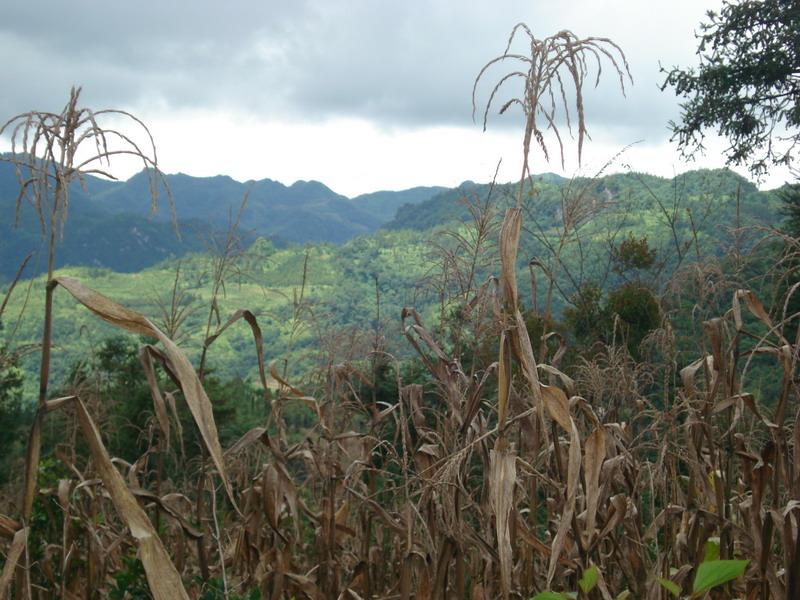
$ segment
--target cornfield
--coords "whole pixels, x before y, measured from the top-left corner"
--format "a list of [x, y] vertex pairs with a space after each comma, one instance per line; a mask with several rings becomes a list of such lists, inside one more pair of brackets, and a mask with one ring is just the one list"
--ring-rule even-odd
[[[131, 144], [126, 151], [140, 157], [158, 182], [156, 153], [100, 126], [101, 114], [78, 108], [78, 90], [61, 114], [28, 113], [3, 127], [26, 142], [15, 156], [21, 183], [20, 203], [30, 199], [40, 214], [50, 249], [39, 402], [31, 431], [20, 499], [6, 502], [0, 525], [6, 556], [0, 579], [0, 598], [99, 598], [103, 597], [380, 599], [613, 598], [800, 598], [800, 425], [795, 374], [800, 342], [784, 338], [788, 319], [776, 317], [750, 290], [735, 289], [725, 313], [705, 321], [695, 361], [679, 369], [668, 319], [655, 334], [662, 360], [652, 364], [634, 361], [622, 346], [610, 345], [569, 373], [561, 370], [565, 342], [549, 330], [533, 341], [523, 318], [517, 275], [523, 208], [509, 207], [502, 221], [497, 249], [498, 276], [468, 290], [459, 319], [481, 323], [481, 343], [493, 349], [487, 368], [469, 371], [411, 306], [399, 316], [407, 341], [427, 371], [430, 385], [404, 381], [398, 359], [384, 355], [328, 366], [313, 392], [264, 357], [256, 312], [242, 308], [206, 331], [202, 360], [231, 325], [243, 320], [251, 329], [269, 419], [228, 447], [221, 446], [202, 367], [192, 365], [182, 348], [148, 318], [53, 270], [53, 258], [67, 209], [70, 183], [113, 155], [106, 142], [112, 135]], [[95, 417], [103, 402], [86, 390], [52, 398], [48, 389], [53, 294], [67, 294], [103, 321], [153, 341], [141, 347], [140, 358], [151, 392], [153, 421], [147, 451], [132, 463], [110, 456]], [[577, 40], [569, 31], [539, 42], [524, 28], [531, 41], [531, 57], [506, 54], [492, 62], [520, 60], [530, 67], [520, 103], [527, 119], [519, 200], [522, 204], [531, 139], [546, 149], [536, 116], [555, 129], [555, 103], [551, 83], [564, 95], [563, 67], [576, 85], [579, 145], [586, 134], [580, 90], [590, 60], [611, 59], [621, 81], [628, 69], [620, 50], [606, 39]], [[58, 416], [75, 441], [58, 446], [55, 453], [71, 475], [50, 486], [39, 486], [43, 423]], [[752, 356], [773, 359], [781, 391], [769, 413], [742, 384]], [[203, 445], [202, 457], [193, 463], [183, 459], [179, 404], [187, 406]], [[290, 442], [282, 411], [289, 404], [302, 404], [314, 417], [300, 441]], [[397, 396], [378, 400], [375, 361], [387, 368]], [[113, 596], [123, 576], [142, 584], [124, 596]], [[76, 158], [87, 144], [96, 151], [87, 163]], [[658, 397], [640, 391], [655, 381], [662, 382]]]

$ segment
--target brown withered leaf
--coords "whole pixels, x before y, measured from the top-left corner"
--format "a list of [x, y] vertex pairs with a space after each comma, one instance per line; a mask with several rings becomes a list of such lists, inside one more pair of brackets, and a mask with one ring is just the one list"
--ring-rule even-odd
[[37, 488], [37, 481], [41, 450], [42, 425], [44, 416], [44, 411], [40, 408], [36, 414], [30, 431], [26, 453], [25, 462], [25, 480], [23, 492], [22, 512], [23, 516], [30, 516], [32, 510]]
[[[740, 300], [744, 300], [746, 305], [750, 312], [768, 328], [774, 330], [774, 325], [769, 315], [762, 302], [750, 290], [740, 289], [734, 293], [733, 302], [733, 312], [735, 325], [737, 331], [741, 331], [743, 326], [743, 321], [741, 313]], [[779, 331], [775, 330], [781, 340], [782, 345], [788, 343]]]
[[498, 368], [498, 404], [497, 408], [498, 418], [498, 428], [502, 430], [506, 421], [511, 382], [511, 358], [509, 355], [509, 342], [505, 331], [502, 331], [500, 337]]
[[[14, 576], [16, 566], [25, 548], [27, 542], [28, 528], [22, 528], [15, 533], [0, 577], [0, 600], [5, 600], [8, 596], [8, 589]], [[18, 590], [18, 596], [23, 597], [21, 592]]]
[[506, 440], [501, 437], [496, 441], [495, 446], [490, 452], [490, 498], [491, 506], [495, 516], [502, 589], [504, 598], [508, 599], [511, 591], [511, 579], [513, 562], [510, 532], [510, 524], [512, 516], [514, 489], [516, 481], [516, 455], [509, 450]]
[[140, 314], [124, 307], [84, 285], [76, 279], [68, 277], [60, 277], [53, 280], [71, 294], [77, 300], [102, 319], [126, 330], [158, 339], [164, 347], [165, 356], [169, 363], [168, 371], [174, 373], [192, 415], [199, 429], [204, 443], [217, 469], [232, 505], [238, 509], [226, 472], [211, 403], [192, 365], [178, 346], [146, 318]]
[[576, 388], [574, 379], [555, 367], [547, 364], [539, 363], [537, 366], [538, 369], [558, 379], [569, 394], [574, 396]]
[[447, 577], [450, 564], [457, 548], [455, 541], [448, 537], [441, 546], [436, 566], [435, 581], [432, 592], [432, 598], [446, 598]]
[[602, 530], [588, 549], [588, 552], [592, 552], [599, 543], [623, 521], [628, 511], [628, 500], [622, 493], [609, 498], [609, 509], [606, 518], [606, 523]]
[[142, 561], [150, 590], [156, 600], [165, 600], [179, 598], [189, 598], [179, 574], [148, 517], [137, 501], [121, 475], [113, 465], [94, 422], [80, 399], [73, 396], [72, 401], [78, 421], [90, 451], [94, 465], [102, 480], [120, 517], [126, 524], [139, 546], [139, 556]]
[[205, 340], [204, 345], [207, 348], [226, 330], [232, 325], [240, 319], [244, 319], [250, 327], [255, 343], [260, 380], [265, 392], [268, 388], [263, 349], [263, 335], [255, 314], [249, 310], [245, 309], [239, 309], [229, 318], [227, 322], [223, 325], [213, 334]]
[[540, 384], [537, 364], [528, 332], [524, 319], [519, 311], [514, 314], [515, 326], [513, 329], [512, 345], [525, 377], [530, 387], [534, 402], [535, 407], [540, 407], [542, 401], [540, 389]]
[[168, 406], [173, 418], [174, 423], [176, 428], [176, 432], [181, 452], [183, 452], [183, 430], [180, 418], [179, 417], [174, 393], [166, 392], [164, 395]]
[[679, 374], [681, 378], [683, 386], [686, 391], [687, 396], [691, 396], [694, 392], [695, 388], [695, 377], [698, 371], [706, 364], [711, 371], [713, 361], [713, 357], [709, 355], [696, 360], [680, 370]]
[[315, 599], [324, 597], [312, 579], [307, 576], [288, 572], [284, 574], [285, 576], [295, 588], [300, 590], [309, 598]]
[[712, 318], [702, 323], [703, 330], [710, 343], [713, 357], [713, 372], [720, 373], [724, 373], [727, 369], [727, 354], [725, 348], [725, 324], [722, 318]]
[[516, 313], [518, 309], [516, 274], [516, 263], [522, 219], [521, 208], [509, 208], [506, 212], [500, 234], [500, 253], [502, 269], [501, 278], [501, 286], [506, 309], [512, 314]]
[[264, 435], [267, 429], [263, 427], [256, 427], [251, 429], [244, 434], [231, 446], [225, 451], [225, 457], [227, 458], [233, 456], [249, 447], [256, 442], [259, 441], [266, 445], [267, 443], [264, 439]]
[[572, 526], [572, 519], [575, 509], [578, 488], [580, 480], [581, 454], [581, 443], [579, 433], [573, 420], [568, 417], [570, 426], [570, 438], [567, 476], [566, 499], [561, 514], [558, 529], [553, 541], [547, 577], [547, 587], [551, 586], [560, 554], [564, 550], [567, 535]]
[[166, 404], [157, 381], [150, 350], [155, 350], [152, 346], [146, 345], [139, 350], [139, 360], [143, 368], [151, 394], [154, 405], [154, 410], [164, 443], [167, 449], [169, 449], [170, 443], [170, 432], [169, 419]]
[[306, 395], [300, 390], [291, 384], [278, 372], [276, 363], [273, 359], [269, 364], [270, 375], [284, 388], [291, 392], [291, 397], [304, 403], [314, 412], [318, 420], [322, 420], [322, 416], [318, 402], [312, 397]]
[[16, 533], [21, 529], [22, 525], [13, 519], [5, 515], [0, 514], [0, 537], [4, 537], [8, 539], [12, 539]]
[[490, 365], [485, 371], [478, 384], [474, 386], [466, 404], [465, 415], [461, 430], [462, 435], [465, 434], [472, 424], [477, 414], [483, 399], [482, 391], [490, 376], [494, 375], [499, 370], [499, 363], [495, 362]]
[[175, 520], [187, 536], [194, 540], [202, 538], [204, 534], [189, 523], [180, 512], [171, 506], [165, 499], [160, 497], [154, 493], [140, 488], [132, 488], [131, 491], [136, 497], [146, 501], [153, 502], [157, 507]]
[[279, 521], [283, 503], [283, 491], [280, 484], [280, 478], [277, 469], [271, 464], [267, 464], [262, 472], [261, 481], [261, 485], [264, 511], [267, 517], [267, 521], [271, 528], [283, 539], [285, 539], [281, 533], [279, 527]]
[[584, 474], [586, 485], [586, 505], [585, 545], [587, 545], [594, 534], [598, 507], [602, 466], [606, 456], [605, 435], [603, 427], [596, 427], [585, 443], [584, 456]]
[[569, 401], [564, 393], [561, 389], [554, 386], [541, 385], [540, 387], [543, 401], [548, 413], [567, 433], [571, 433], [573, 426], [569, 408]]

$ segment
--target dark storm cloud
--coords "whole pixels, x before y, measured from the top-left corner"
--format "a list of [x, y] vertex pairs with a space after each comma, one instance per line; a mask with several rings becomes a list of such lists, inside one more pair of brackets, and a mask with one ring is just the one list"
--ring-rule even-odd
[[[266, 4], [254, 2], [245, 10], [210, 2], [175, 3], [71, 2], [34, 1], [14, 3], [0, 21], [0, 40], [6, 57], [0, 69], [4, 90], [0, 105], [4, 112], [16, 112], [65, 98], [71, 83], [83, 85], [87, 98], [102, 104], [138, 105], [145, 102], [160, 101], [174, 107], [238, 104], [246, 91], [257, 91], [279, 65], [263, 63], [259, 56], [259, 40], [281, 38], [285, 24], [295, 18], [296, 12], [268, 10]], [[276, 3], [276, 10], [285, 5], [295, 11], [303, 11], [303, 3]]]
[[[612, 13], [605, 21], [594, 19], [587, 28], [587, 16], [577, 9], [562, 9], [552, 2], [507, 1], [470, 3], [432, 0], [405, 3], [373, 0], [332, 1], [160, 2], [121, 2], [25, 0], [4, 9], [0, 26], [0, 46], [5, 57], [0, 65], [0, 117], [35, 108], [50, 110], [60, 108], [72, 83], [83, 85], [85, 103], [94, 106], [123, 106], [141, 110], [149, 105], [164, 108], [218, 108], [255, 113], [268, 117], [323, 119], [338, 116], [364, 116], [385, 127], [470, 124], [472, 81], [484, 62], [503, 51], [510, 28], [519, 20], [529, 21], [537, 35], [553, 32], [575, 20], [578, 35], [594, 33], [612, 36], [626, 49], [636, 82], [625, 103], [609, 81], [587, 99], [592, 126], [630, 130], [634, 137], [663, 132], [666, 120], [676, 112], [674, 99], [658, 91], [658, 50], [669, 56], [669, 48], [656, 48], [621, 27]], [[479, 90], [484, 102], [494, 78], [504, 73], [499, 67]], [[492, 127], [501, 127], [511, 119], [492, 117]]]

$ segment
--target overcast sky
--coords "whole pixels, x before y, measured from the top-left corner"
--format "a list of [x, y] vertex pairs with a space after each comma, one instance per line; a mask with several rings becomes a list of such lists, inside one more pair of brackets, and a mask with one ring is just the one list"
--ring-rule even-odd
[[[576, 144], [567, 139], [565, 170], [557, 158], [548, 164], [539, 152], [531, 156], [532, 171], [590, 175], [630, 143], [638, 142], [615, 162], [612, 170], [636, 169], [669, 176], [695, 166], [722, 167], [721, 143], [710, 143], [708, 154], [690, 166], [681, 161], [666, 126], [680, 111], [671, 91], [661, 92], [659, 66], [692, 65], [696, 63], [694, 34], [708, 9], [717, 9], [722, 2], [711, 0], [647, 2], [640, 0], [406, 0], [257, 0], [154, 2], [11, 0], [2, 8], [0, 23], [0, 120], [31, 109], [60, 112], [72, 84], [83, 86], [83, 104], [94, 109], [113, 107], [132, 111], [151, 127], [163, 170], [200, 176], [226, 174], [240, 180], [270, 178], [289, 184], [298, 179], [315, 179], [348, 196], [380, 189], [401, 189], [418, 185], [456, 185], [464, 180], [489, 181], [502, 158], [501, 181], [517, 178], [521, 157], [522, 123], [519, 110], [490, 115], [487, 132], [473, 122], [471, 98], [474, 79], [486, 61], [502, 53], [513, 25], [524, 21], [540, 39], [566, 28], [580, 37], [611, 37], [626, 53], [634, 83], [622, 97], [609, 64], [599, 89], [585, 91], [586, 121], [592, 141], [587, 142], [580, 172], [575, 160]], [[478, 90], [478, 101], [485, 104], [492, 85], [511, 65], [492, 70]], [[775, 173], [763, 183], [768, 187], [782, 183], [785, 173]], [[122, 163], [115, 173], [127, 177], [135, 166]], [[0, 140], [0, 149], [8, 150], [8, 139]], [[511, 86], [500, 102], [513, 96]]]

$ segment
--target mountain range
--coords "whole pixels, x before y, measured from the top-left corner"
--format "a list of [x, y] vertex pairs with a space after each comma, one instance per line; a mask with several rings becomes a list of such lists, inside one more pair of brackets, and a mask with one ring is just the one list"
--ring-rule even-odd
[[[62, 274], [78, 278], [105, 295], [162, 323], [173, 288], [189, 313], [183, 330], [192, 334], [191, 348], [201, 348], [205, 317], [212, 302], [211, 272], [215, 263], [201, 250], [214, 229], [224, 229], [248, 187], [251, 191], [242, 219], [242, 230], [251, 227], [248, 237], [261, 236], [239, 259], [218, 310], [224, 316], [244, 307], [258, 312], [267, 356], [280, 357], [291, 347], [293, 369], [312, 368], [304, 349], [318, 343], [317, 329], [295, 330], [296, 291], [302, 287], [316, 322], [328, 327], [372, 329], [376, 316], [376, 291], [385, 323], [397, 323], [402, 307], [415, 306], [428, 322], [435, 322], [441, 311], [441, 279], [454, 287], [447, 293], [460, 294], [459, 269], [469, 273], [477, 230], [469, 224], [477, 213], [488, 214], [488, 235], [483, 241], [474, 282], [500, 272], [496, 244], [505, 209], [518, 203], [516, 184], [487, 185], [468, 181], [453, 189], [429, 188], [371, 194], [350, 200], [313, 181], [286, 186], [268, 180], [243, 184], [225, 177], [199, 178], [176, 175], [167, 177], [174, 199], [182, 236], [178, 240], [164, 196], [158, 213], [149, 217], [149, 196], [142, 177], [119, 183], [89, 179], [85, 190], [72, 189], [70, 212], [59, 253]], [[553, 306], [554, 315], [588, 283], [612, 288], [633, 277], [656, 277], [694, 260], [713, 261], [767, 246], [755, 244], [768, 227], [780, 226], [783, 205], [779, 193], [760, 191], [752, 183], [729, 170], [694, 170], [669, 179], [633, 172], [588, 179], [542, 175], [532, 178], [534, 192], [521, 199], [524, 212], [518, 253], [520, 282], [528, 278], [531, 258], [562, 277]], [[14, 228], [17, 184], [13, 170], [0, 166], [0, 291], [27, 252], [43, 247], [39, 221], [31, 206], [23, 205], [18, 228]], [[62, 293], [56, 303], [55, 334], [65, 357], [86, 354], [93, 342], [113, 334]], [[18, 287], [5, 311], [5, 343], [23, 347], [35, 343], [40, 335], [44, 293], [27, 294], [26, 289], [43, 289], [45, 281], [40, 277]], [[241, 330], [215, 344], [216, 369], [225, 369], [225, 377], [257, 375], [249, 331]], [[645, 240], [657, 257], [657, 269], [644, 275], [616, 272], [612, 268], [613, 247], [632, 236]], [[292, 205], [298, 213], [290, 240], [278, 240], [281, 213], [292, 219]], [[334, 244], [323, 238], [325, 218], [338, 224], [329, 226], [344, 243]], [[37, 264], [25, 271], [26, 278], [42, 271], [44, 259], [40, 251]], [[37, 365], [33, 358], [22, 365], [34, 382]], [[71, 365], [62, 360], [56, 377], [65, 377]], [[521, 301], [530, 306], [532, 292], [524, 291]], [[295, 242], [315, 241], [310, 251]], [[546, 286], [539, 286], [539, 301], [543, 303]], [[773, 259], [762, 257], [758, 270]], [[353, 214], [370, 221], [349, 220]], [[569, 239], [561, 245], [566, 227]]]
[[[76, 184], [71, 188], [69, 214], [58, 253], [58, 265], [94, 266], [120, 272], [135, 272], [169, 258], [207, 249], [215, 233], [224, 232], [242, 208], [238, 231], [246, 243], [262, 236], [277, 246], [310, 243], [344, 243], [357, 236], [373, 233], [380, 228], [426, 230], [445, 223], [470, 219], [469, 203], [485, 202], [490, 193], [497, 208], [515, 203], [515, 184], [487, 185], [468, 181], [455, 188], [416, 187], [400, 191], [380, 191], [347, 199], [318, 181], [298, 181], [288, 186], [270, 179], [240, 183], [227, 176], [195, 177], [183, 174], [165, 175], [170, 194], [162, 190], [157, 210], [152, 212], [148, 176], [144, 171], [123, 182], [87, 177], [85, 188]], [[566, 179], [550, 173], [534, 177], [536, 216], [545, 226], [553, 225], [570, 196], [609, 206], [624, 199], [626, 206], [636, 205], [662, 213], [678, 196], [740, 196], [742, 222], [768, 224], [776, 221], [774, 193], [758, 191], [752, 183], [727, 169], [692, 171], [670, 179], [637, 173], [614, 174], [594, 179]], [[0, 280], [11, 278], [26, 254], [35, 254], [25, 275], [40, 273], [45, 267], [42, 227], [34, 208], [23, 200], [20, 211], [16, 211], [19, 183], [12, 164], [0, 160], [0, 276]]]
[[[439, 187], [418, 187], [401, 191], [384, 191], [348, 198], [315, 181], [298, 181], [289, 186], [267, 179], [239, 183], [228, 176], [194, 177], [183, 174], [165, 175], [166, 189], [160, 190], [158, 208], [152, 212], [148, 173], [140, 172], [126, 181], [118, 182], [88, 176], [85, 187], [75, 184], [70, 191], [69, 216], [58, 253], [58, 265], [89, 265], [124, 272], [137, 271], [171, 256], [178, 256], [207, 248], [214, 232], [225, 232], [242, 208], [238, 232], [246, 241], [264, 236], [280, 246], [289, 243], [342, 243], [358, 235], [371, 233], [393, 217], [397, 208], [405, 204], [421, 202], [446, 189]], [[18, 213], [16, 209], [19, 184], [13, 165], [0, 160], [0, 279], [10, 277], [27, 254], [32, 253], [39, 259], [32, 261], [28, 275], [44, 270], [42, 226], [33, 206], [23, 200]], [[173, 222], [173, 209], [178, 221]]]

